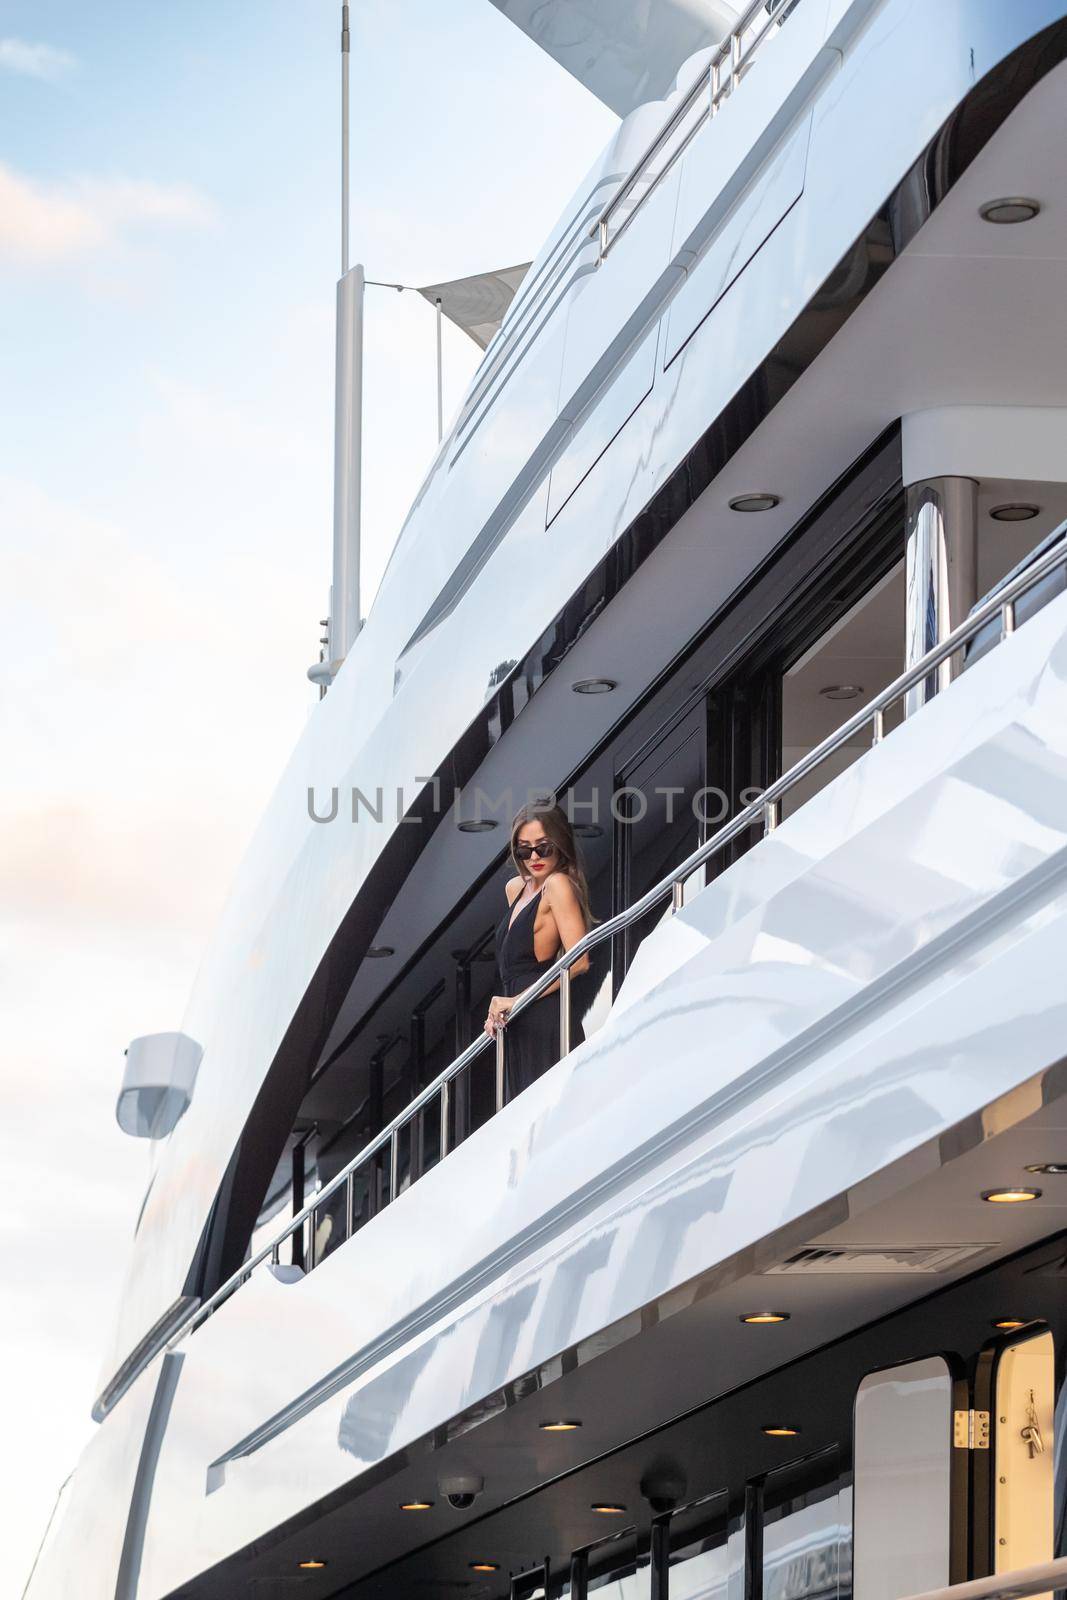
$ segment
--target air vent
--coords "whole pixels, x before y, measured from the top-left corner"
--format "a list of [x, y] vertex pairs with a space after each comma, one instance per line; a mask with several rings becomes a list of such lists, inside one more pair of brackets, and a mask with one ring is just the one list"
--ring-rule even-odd
[[983, 1244], [951, 1245], [904, 1246], [874, 1245], [810, 1246], [796, 1252], [784, 1261], [768, 1269], [766, 1275], [828, 1274], [936, 1274], [943, 1273], [989, 1250], [991, 1246]]

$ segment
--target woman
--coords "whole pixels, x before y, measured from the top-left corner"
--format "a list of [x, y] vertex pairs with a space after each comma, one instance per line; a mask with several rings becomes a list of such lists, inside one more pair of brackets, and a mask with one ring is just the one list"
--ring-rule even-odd
[[[508, 1100], [523, 1090], [560, 1058], [558, 978], [508, 1025], [509, 1014], [518, 997], [586, 933], [592, 923], [585, 875], [578, 861], [573, 827], [559, 806], [531, 805], [520, 809], [512, 824], [510, 844], [512, 861], [518, 874], [505, 885], [508, 907], [497, 930], [496, 953], [503, 994], [492, 996], [484, 1030], [493, 1038], [500, 1028], [506, 1028], [505, 1065]], [[572, 976], [588, 970], [590, 959], [586, 953], [571, 966]]]

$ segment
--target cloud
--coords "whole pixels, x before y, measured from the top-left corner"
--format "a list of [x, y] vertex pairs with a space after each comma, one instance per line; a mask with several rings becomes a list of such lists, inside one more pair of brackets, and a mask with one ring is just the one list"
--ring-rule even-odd
[[128, 230], [147, 225], [203, 226], [212, 219], [213, 209], [207, 198], [187, 184], [162, 184], [127, 178], [82, 178], [60, 183], [35, 181], [0, 161], [0, 260], [22, 265], [59, 263], [119, 243]]
[[1, 38], [0, 43], [0, 69], [47, 81], [57, 81], [77, 66], [76, 58], [66, 51], [43, 43], [33, 43], [13, 38]]

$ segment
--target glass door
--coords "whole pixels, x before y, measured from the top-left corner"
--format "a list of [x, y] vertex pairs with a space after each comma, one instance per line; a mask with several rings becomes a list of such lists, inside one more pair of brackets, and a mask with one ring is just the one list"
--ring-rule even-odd
[[[612, 801], [616, 847], [615, 910], [627, 909], [666, 876], [703, 842], [702, 803], [706, 768], [706, 710], [703, 700], [687, 712], [638, 757], [617, 770]], [[616, 975], [615, 991], [642, 941], [663, 919], [672, 915], [669, 897], [649, 911], [621, 935], [619, 959], [614, 963]], [[687, 880], [682, 893], [694, 894], [704, 883], [704, 869], [697, 869]]]
[[853, 1575], [856, 1595], [866, 1600], [896, 1600], [963, 1581], [967, 1575], [967, 1454], [957, 1446], [956, 1418], [967, 1415], [968, 1390], [960, 1363], [945, 1355], [933, 1355], [872, 1372], [858, 1386], [854, 1410], [854, 1526]]

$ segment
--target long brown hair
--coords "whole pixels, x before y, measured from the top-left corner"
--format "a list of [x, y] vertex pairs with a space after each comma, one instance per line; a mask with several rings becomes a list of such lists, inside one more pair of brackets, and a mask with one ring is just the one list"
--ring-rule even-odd
[[556, 870], [564, 872], [573, 884], [580, 905], [587, 932], [595, 921], [591, 911], [587, 881], [579, 857], [577, 844], [571, 821], [558, 805], [535, 802], [521, 807], [511, 824], [510, 845], [511, 858], [519, 875], [525, 880], [530, 876], [525, 863], [521, 862], [516, 853], [519, 831], [528, 823], [535, 822], [541, 825], [545, 835], [558, 851]]

